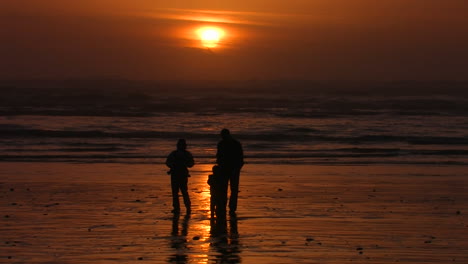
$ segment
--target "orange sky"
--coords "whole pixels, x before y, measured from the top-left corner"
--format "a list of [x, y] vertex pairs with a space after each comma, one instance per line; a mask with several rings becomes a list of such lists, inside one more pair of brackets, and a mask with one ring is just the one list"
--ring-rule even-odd
[[[225, 79], [229, 80], [266, 79], [359, 80], [399, 80], [403, 79], [426, 80], [436, 79], [453, 80], [468, 80], [468, 2], [464, 0], [315, 0], [249, 0], [245, 1], [185, 0], [174, 1], [152, 0], [86, 0], [74, 1], [52, 0], [17, 0], [0, 2], [0, 79], [19, 79], [46, 78], [50, 79], [115, 77], [133, 79]], [[203, 25], [214, 25], [222, 28], [227, 33], [216, 48], [207, 49], [195, 38], [194, 30]]]

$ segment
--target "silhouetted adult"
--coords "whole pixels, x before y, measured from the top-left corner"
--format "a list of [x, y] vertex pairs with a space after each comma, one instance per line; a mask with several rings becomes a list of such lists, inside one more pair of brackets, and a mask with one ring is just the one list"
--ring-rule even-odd
[[188, 169], [194, 165], [194, 160], [192, 154], [186, 150], [187, 146], [185, 139], [179, 139], [177, 143], [177, 148], [175, 151], [171, 152], [166, 161], [166, 165], [170, 168], [169, 174], [171, 175], [171, 181], [173, 204], [173, 213], [180, 213], [180, 207], [178, 194], [180, 189], [183, 196], [184, 204], [188, 213], [190, 213], [191, 207], [191, 203], [188, 192], [188, 177], [190, 177]]
[[230, 213], [234, 213], [237, 209], [237, 204], [239, 188], [239, 183], [240, 171], [244, 164], [242, 144], [237, 140], [233, 138], [228, 129], [222, 129], [221, 134], [222, 140], [218, 143], [217, 148], [217, 155], [216, 153], [217, 162], [226, 178], [227, 178], [230, 186], [230, 190], [229, 205]]

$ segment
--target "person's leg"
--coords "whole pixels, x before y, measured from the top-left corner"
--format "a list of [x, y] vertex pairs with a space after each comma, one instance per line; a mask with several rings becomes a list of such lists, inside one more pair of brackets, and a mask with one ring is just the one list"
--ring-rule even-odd
[[217, 218], [220, 217], [222, 217], [226, 215], [227, 198], [228, 182], [226, 181], [222, 181], [217, 187], [218, 189], [215, 196], [216, 196], [216, 210]]
[[172, 197], [173, 199], [173, 212], [175, 212], [176, 213], [180, 211], [179, 196], [178, 198], [179, 184], [178, 182], [175, 178], [171, 178]]
[[185, 178], [180, 184], [180, 189], [182, 193], [184, 201], [185, 206], [188, 212], [189, 211], [191, 210], [191, 203], [188, 192], [188, 178]]
[[239, 170], [235, 170], [231, 173], [229, 183], [230, 181], [230, 187], [231, 191], [229, 201], [229, 206], [230, 212], [234, 213], [237, 209], [237, 204], [239, 188], [239, 184], [240, 172]]
[[211, 218], [213, 218], [214, 217], [216, 201], [214, 186], [211, 186], [210, 189], [210, 208]]
[[218, 179], [215, 185], [216, 195], [216, 218], [221, 217], [226, 215], [227, 197], [228, 188], [230, 173], [231, 169], [224, 167], [220, 167], [220, 174]]

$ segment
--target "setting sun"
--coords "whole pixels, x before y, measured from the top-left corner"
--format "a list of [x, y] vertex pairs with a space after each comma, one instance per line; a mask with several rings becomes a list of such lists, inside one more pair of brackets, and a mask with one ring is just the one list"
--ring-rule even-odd
[[197, 34], [199, 37], [201, 41], [203, 47], [209, 48], [213, 48], [217, 47], [222, 38], [225, 34], [223, 30], [219, 28], [215, 27], [202, 27], [197, 30]]

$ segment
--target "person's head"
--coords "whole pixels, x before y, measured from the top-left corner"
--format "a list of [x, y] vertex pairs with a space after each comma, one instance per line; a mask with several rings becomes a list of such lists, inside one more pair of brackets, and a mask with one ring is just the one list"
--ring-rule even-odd
[[222, 138], [223, 139], [227, 139], [231, 138], [231, 135], [229, 130], [225, 128], [223, 129], [222, 129], [220, 134]]
[[177, 149], [180, 150], [185, 150], [187, 146], [186, 141], [185, 139], [179, 139], [177, 143]]
[[220, 167], [218, 165], [214, 165], [212, 168], [213, 174], [219, 174], [220, 170]]

